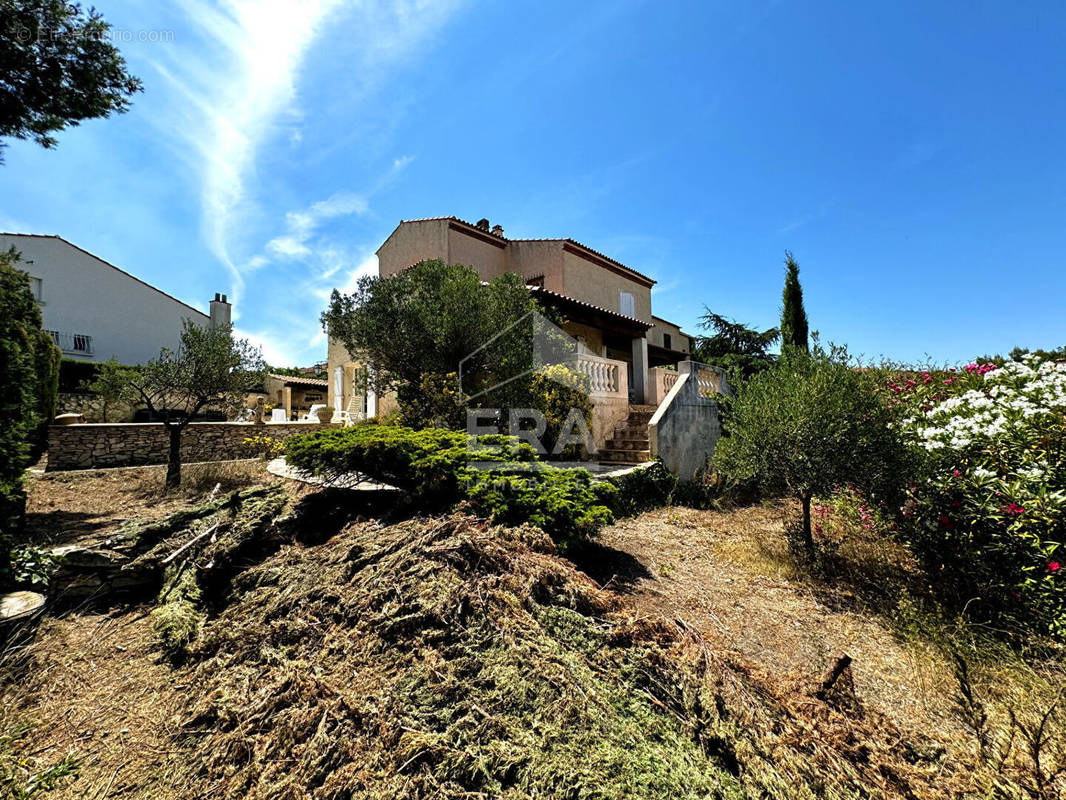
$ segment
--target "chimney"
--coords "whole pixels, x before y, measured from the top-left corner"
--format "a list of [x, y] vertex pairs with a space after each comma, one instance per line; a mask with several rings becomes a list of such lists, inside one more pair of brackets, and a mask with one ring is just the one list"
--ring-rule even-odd
[[492, 227], [491, 233], [498, 237], [503, 238], [504, 229], [498, 224]]
[[490, 225], [490, 221], [486, 218], [482, 218], [476, 223], [476, 227], [485, 231], [489, 231]]
[[227, 300], [227, 295], [216, 293], [210, 304], [210, 326], [212, 329], [231, 324], [231, 305]]

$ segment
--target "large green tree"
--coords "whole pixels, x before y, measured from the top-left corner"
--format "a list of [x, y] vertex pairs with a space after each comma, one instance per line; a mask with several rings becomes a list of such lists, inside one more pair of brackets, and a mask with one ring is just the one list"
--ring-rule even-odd
[[4, 387], [0, 394], [0, 563], [5, 563], [12, 536], [21, 522], [24, 503], [21, 487], [23, 471], [43, 450], [46, 427], [54, 415], [60, 353], [49, 334], [42, 330], [41, 312], [31, 290], [29, 276], [17, 268], [19, 256], [16, 250], [0, 253], [0, 386]]
[[729, 408], [729, 435], [719, 440], [712, 465], [723, 475], [741, 482], [751, 482], [769, 494], [790, 494], [801, 502], [803, 537], [812, 549], [811, 502], [816, 495], [828, 495], [838, 486], [852, 486], [865, 491], [872, 501], [890, 501], [905, 484], [907, 472], [904, 462], [905, 452], [890, 409], [880, 398], [869, 374], [853, 369], [843, 351], [825, 352], [816, 347], [814, 354], [795, 354], [743, 383]]
[[785, 265], [786, 275], [783, 293], [783, 302], [781, 328], [782, 355], [787, 356], [794, 352], [805, 354], [809, 352], [808, 333], [808, 322], [803, 302], [803, 293], [799, 278], [799, 266], [790, 251], [786, 251]]
[[[31, 139], [49, 149], [58, 143], [53, 134], [87, 119], [101, 118], [128, 110], [131, 96], [142, 89], [139, 79], [129, 74], [120, 52], [108, 39], [110, 27], [96, 10], [60, 0], [0, 0], [0, 137]], [[0, 143], [0, 163], [4, 155]]]
[[184, 429], [195, 416], [207, 408], [231, 414], [243, 408], [249, 393], [262, 385], [266, 375], [266, 366], [259, 349], [252, 346], [248, 340], [234, 338], [231, 326], [199, 326], [186, 319], [177, 350], [164, 348], [158, 357], [138, 369], [125, 372], [130, 388], [147, 407], [152, 417], [160, 420], [168, 431], [169, 445], [165, 489], [173, 489], [181, 484], [181, 440]]
[[775, 359], [767, 350], [779, 339], [780, 333], [776, 327], [762, 332], [718, 314], [705, 307], [705, 314], [700, 318], [699, 327], [712, 333], [707, 336], [698, 337], [692, 355], [698, 361], [727, 369], [733, 378], [745, 378], [771, 365]]
[[[415, 408], [424, 404], [426, 391], [451, 381], [456, 395], [460, 388], [465, 396], [517, 376], [527, 375], [533, 366], [531, 313], [538, 309], [520, 276], [507, 272], [485, 283], [471, 267], [430, 259], [417, 264], [399, 274], [387, 277], [369, 276], [362, 278], [351, 295], [334, 291], [328, 309], [321, 315], [324, 329], [367, 367], [368, 380], [377, 393], [395, 390], [401, 407]], [[508, 398], [529, 390], [530, 380], [508, 383], [493, 395], [500, 408], [509, 405]], [[461, 388], [456, 376], [461, 370], [464, 378]]]

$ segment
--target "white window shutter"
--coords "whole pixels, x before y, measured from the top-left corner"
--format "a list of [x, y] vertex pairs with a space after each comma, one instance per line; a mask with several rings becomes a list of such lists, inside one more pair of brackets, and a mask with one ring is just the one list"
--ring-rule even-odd
[[621, 291], [620, 294], [620, 313], [630, 317], [635, 317], [635, 298], [632, 293]]

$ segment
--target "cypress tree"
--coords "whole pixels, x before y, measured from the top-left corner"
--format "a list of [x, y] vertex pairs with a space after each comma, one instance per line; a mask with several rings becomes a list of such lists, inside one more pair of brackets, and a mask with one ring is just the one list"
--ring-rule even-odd
[[799, 267], [790, 251], [786, 251], [785, 265], [787, 270], [783, 294], [782, 322], [780, 327], [781, 337], [781, 351], [783, 356], [792, 351], [809, 353], [807, 316], [804, 309], [802, 288], [799, 279]]

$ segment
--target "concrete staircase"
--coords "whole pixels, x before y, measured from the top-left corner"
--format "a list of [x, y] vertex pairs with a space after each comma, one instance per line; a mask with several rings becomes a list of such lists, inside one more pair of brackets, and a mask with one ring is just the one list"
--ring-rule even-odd
[[648, 425], [656, 410], [656, 406], [644, 405], [631, 405], [627, 417], [621, 426], [616, 428], [604, 447], [599, 450], [598, 456], [601, 463], [620, 464], [638, 464], [651, 460]]

